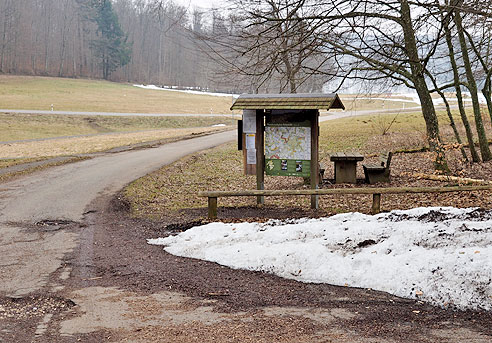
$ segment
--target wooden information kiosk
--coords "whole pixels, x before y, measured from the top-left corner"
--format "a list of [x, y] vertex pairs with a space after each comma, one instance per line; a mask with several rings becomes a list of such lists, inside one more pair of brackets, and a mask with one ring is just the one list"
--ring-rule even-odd
[[[243, 110], [243, 117], [238, 131], [239, 149], [243, 151], [244, 174], [257, 176], [257, 189], [264, 190], [264, 174], [271, 175], [294, 176], [310, 178], [311, 189], [317, 189], [319, 185], [319, 109], [346, 109], [337, 94], [242, 94], [232, 105], [231, 110]], [[318, 209], [318, 195], [311, 195], [311, 208]], [[264, 204], [264, 196], [258, 196], [257, 203]]]

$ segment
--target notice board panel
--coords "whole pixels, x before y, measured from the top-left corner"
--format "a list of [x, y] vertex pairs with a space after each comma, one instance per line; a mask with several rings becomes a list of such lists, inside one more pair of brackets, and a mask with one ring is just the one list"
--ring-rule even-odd
[[311, 143], [311, 129], [308, 122], [301, 122], [299, 123], [267, 124], [265, 128], [265, 171], [267, 175], [293, 176], [310, 177]]

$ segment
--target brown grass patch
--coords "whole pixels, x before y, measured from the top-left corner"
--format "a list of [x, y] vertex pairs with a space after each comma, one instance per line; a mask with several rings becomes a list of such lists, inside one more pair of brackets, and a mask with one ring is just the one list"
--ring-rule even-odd
[[102, 135], [88, 137], [68, 138], [39, 141], [4, 144], [0, 145], [0, 155], [10, 159], [21, 158], [34, 158], [50, 156], [74, 155], [91, 153], [108, 150], [116, 147], [154, 141], [188, 136], [201, 133], [214, 132], [218, 128], [188, 128], [184, 129], [167, 129], [133, 133], [122, 133]]

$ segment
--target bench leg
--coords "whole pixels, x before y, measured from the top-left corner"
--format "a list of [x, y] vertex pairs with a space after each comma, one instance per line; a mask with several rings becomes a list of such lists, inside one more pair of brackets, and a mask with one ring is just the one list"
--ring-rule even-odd
[[217, 197], [208, 197], [208, 218], [212, 220], [216, 219], [217, 217]]
[[373, 200], [371, 213], [373, 214], [377, 214], [380, 213], [381, 207], [381, 194], [376, 193], [374, 194], [373, 195]]

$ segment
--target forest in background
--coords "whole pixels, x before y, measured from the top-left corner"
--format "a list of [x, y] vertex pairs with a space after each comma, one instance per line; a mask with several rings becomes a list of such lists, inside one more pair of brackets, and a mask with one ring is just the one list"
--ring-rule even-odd
[[[232, 82], [223, 83], [219, 78], [215, 76], [219, 67], [215, 61], [200, 50], [196, 33], [200, 33], [204, 24], [204, 14], [201, 10], [185, 8], [170, 1], [149, 0], [0, 0], [0, 73], [29, 75], [94, 78], [101, 78], [124, 82], [130, 82], [227, 91], [235, 91], [238, 85]], [[212, 15], [214, 22], [220, 20], [219, 15]], [[211, 23], [212, 30], [217, 24]]]

